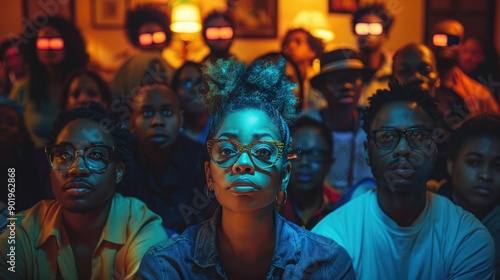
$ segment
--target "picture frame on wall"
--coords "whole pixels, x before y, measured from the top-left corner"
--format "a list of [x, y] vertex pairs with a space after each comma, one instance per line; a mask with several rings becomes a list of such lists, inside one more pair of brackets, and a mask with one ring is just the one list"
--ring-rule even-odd
[[30, 22], [41, 23], [45, 22], [47, 17], [58, 16], [64, 17], [68, 20], [73, 22], [74, 16], [75, 14], [74, 1], [67, 1], [62, 4], [58, 1], [54, 1], [49, 4], [45, 1], [35, 0], [23, 0], [22, 5], [23, 17]]
[[125, 20], [126, 14], [128, 7], [128, 0], [91, 0], [90, 4], [91, 24], [94, 29], [120, 29], [124, 27]]
[[235, 37], [240, 38], [277, 38], [277, 24], [278, 20], [277, 7], [277, 0], [269, 0], [265, 1], [257, 0], [228, 0], [228, 10], [234, 22], [235, 27], [234, 28]]
[[329, 5], [329, 13], [353, 13], [357, 11], [359, 7], [359, 0], [330, 0], [328, 1]]

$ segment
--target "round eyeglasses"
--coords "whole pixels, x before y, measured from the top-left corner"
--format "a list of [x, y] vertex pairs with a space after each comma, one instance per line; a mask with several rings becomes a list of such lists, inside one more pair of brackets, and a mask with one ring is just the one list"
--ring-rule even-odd
[[375, 144], [379, 149], [390, 150], [394, 149], [399, 143], [401, 138], [404, 134], [406, 141], [411, 148], [415, 150], [423, 150], [429, 148], [433, 141], [433, 129], [419, 128], [411, 128], [403, 130], [393, 129], [386, 128], [388, 129], [382, 129], [374, 130], [369, 134], [369, 138], [374, 140]]
[[240, 157], [245, 151], [249, 156], [253, 164], [263, 169], [271, 167], [278, 161], [282, 154], [284, 149], [284, 143], [279, 141], [258, 140], [246, 145], [244, 145], [234, 140], [222, 139], [212, 139], [207, 141], [207, 148], [210, 158], [219, 166], [225, 168], [232, 166]]
[[64, 145], [55, 145], [51, 146], [45, 146], [45, 152], [51, 167], [55, 170], [62, 171], [67, 170], [72, 166], [78, 156], [81, 156], [87, 169], [92, 172], [101, 174], [105, 172], [111, 160], [111, 156], [115, 150], [115, 148], [107, 145], [96, 145], [80, 150], [74, 149], [73, 147]]

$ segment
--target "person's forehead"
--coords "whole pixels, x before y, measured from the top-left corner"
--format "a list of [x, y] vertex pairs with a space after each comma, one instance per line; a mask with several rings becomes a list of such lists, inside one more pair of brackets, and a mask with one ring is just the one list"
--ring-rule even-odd
[[315, 127], [308, 126], [304, 126], [297, 129], [294, 133], [292, 139], [292, 146], [296, 147], [300, 147], [305, 146], [309, 144], [309, 146], [322, 147], [327, 147], [326, 139], [324, 139], [319, 128]]
[[415, 102], [407, 101], [397, 101], [383, 105], [375, 115], [371, 125], [371, 129], [378, 129], [384, 127], [389, 127], [401, 129], [420, 126], [424, 127], [433, 128], [433, 121], [426, 111]]
[[58, 29], [52, 26], [48, 25], [49, 26], [42, 27], [39, 31], [38, 33], [38, 37], [45, 37], [50, 36], [54, 37], [61, 36], [61, 34], [58, 30]]
[[106, 129], [102, 128], [98, 122], [92, 120], [84, 119], [78, 119], [70, 122], [63, 128], [57, 137], [56, 144], [64, 142], [70, 143], [74, 146], [78, 148], [85, 147], [89, 145], [89, 143], [100, 143], [112, 146], [115, 145], [112, 136], [108, 133]]
[[260, 137], [260, 135], [270, 135], [275, 140], [279, 140], [279, 131], [275, 124], [271, 120], [267, 114], [260, 110], [252, 109], [242, 109], [226, 115], [217, 134], [215, 135], [234, 135], [238, 138], [248, 138], [248, 136], [255, 136]]
[[231, 23], [222, 17], [214, 17], [206, 22], [206, 26], [209, 27], [231, 27]]
[[162, 31], [163, 29], [161, 25], [155, 22], [147, 22], [140, 26], [139, 31], [140, 33], [145, 32], [151, 32]]
[[155, 85], [147, 87], [141, 89], [135, 94], [134, 99], [136, 106], [145, 106], [143, 105], [159, 106], [163, 104], [178, 104], [178, 99], [175, 93], [169, 88], [165, 86], [161, 85]]
[[445, 21], [447, 22], [442, 22], [437, 24], [434, 28], [434, 30], [433, 34], [442, 33], [450, 35], [462, 36], [463, 34], [463, 28], [460, 23], [451, 21]]
[[383, 22], [382, 18], [372, 13], [370, 13], [362, 16], [358, 21], [358, 23], [383, 23]]
[[397, 65], [410, 64], [414, 64], [420, 62], [421, 62], [434, 66], [435, 62], [433, 55], [431, 51], [424, 47], [417, 47], [413, 48], [410, 48], [405, 50], [398, 55], [394, 58], [394, 63]]

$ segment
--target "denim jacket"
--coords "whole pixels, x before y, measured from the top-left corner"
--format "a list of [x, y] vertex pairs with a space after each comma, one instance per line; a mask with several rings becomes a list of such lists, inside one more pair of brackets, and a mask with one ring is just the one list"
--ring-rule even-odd
[[[333, 240], [317, 235], [299, 227], [283, 218], [282, 216], [275, 212], [274, 217], [276, 240], [271, 266], [265, 279], [355, 279], [351, 259], [345, 250]], [[221, 208], [219, 207], [211, 219], [201, 224], [189, 227], [183, 234], [160, 243], [150, 248], [143, 258], [139, 269], [140, 279], [227, 279], [218, 255], [217, 236], [217, 228], [221, 222]]]

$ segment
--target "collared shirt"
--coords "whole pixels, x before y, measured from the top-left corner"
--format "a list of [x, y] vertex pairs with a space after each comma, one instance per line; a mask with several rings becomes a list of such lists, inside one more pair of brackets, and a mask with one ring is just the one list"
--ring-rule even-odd
[[328, 214], [333, 211], [334, 205], [340, 198], [341, 194], [332, 189], [324, 184], [323, 188], [322, 203], [314, 212], [306, 223], [303, 221], [302, 216], [298, 207], [291, 194], [287, 203], [283, 206], [280, 212], [286, 219], [308, 230], [310, 230], [323, 218]]
[[[274, 216], [275, 236], [275, 247], [269, 272], [265, 279], [354, 279], [351, 261], [344, 249], [335, 242], [307, 231], [286, 220], [276, 212]], [[196, 225], [189, 228], [181, 235], [168, 241], [156, 245], [148, 250], [141, 263], [139, 274], [141, 279], [227, 279], [218, 254], [217, 230], [221, 223], [221, 208], [218, 209], [210, 220], [200, 225]]]
[[130, 184], [119, 190], [123, 195], [136, 197], [145, 202], [149, 209], [162, 217], [163, 221], [163, 226], [180, 234], [189, 225], [197, 224], [204, 220], [204, 214], [210, 206], [210, 202], [206, 196], [204, 190], [206, 183], [204, 169], [204, 163], [208, 157], [206, 150], [204, 146], [189, 139], [183, 135], [179, 135], [172, 146], [173, 151], [170, 157], [164, 166], [158, 166], [144, 158], [139, 151], [135, 150], [135, 161], [137, 166], [131, 168], [132, 172]]
[[[0, 279], [68, 279], [79, 279], [72, 250], [63, 221], [61, 204], [54, 200], [44, 200], [16, 216], [15, 244], [8, 238], [10, 234], [10, 228], [0, 236], [0, 244], [2, 250], [0, 258]], [[116, 193], [112, 200], [108, 218], [92, 256], [92, 274], [91, 279], [133, 279], [137, 277], [137, 273], [142, 256], [153, 245], [166, 239], [166, 234], [161, 225], [161, 219], [147, 208], [143, 202], [133, 198], [123, 197]], [[13, 245], [15, 249], [15, 272], [9, 271], [11, 257], [7, 256], [12, 250]]]

